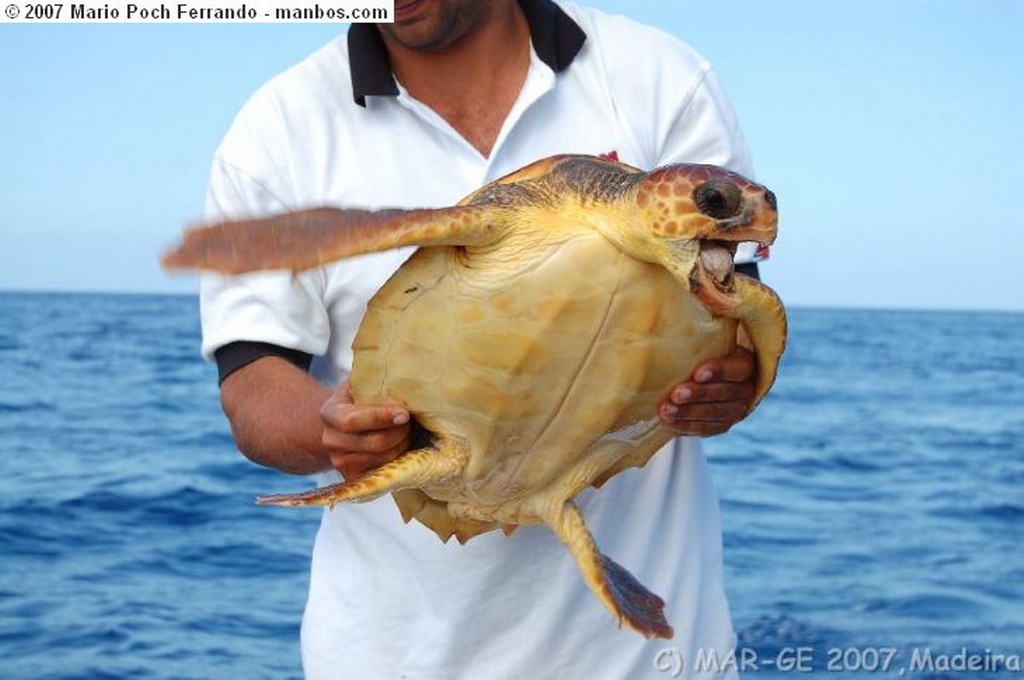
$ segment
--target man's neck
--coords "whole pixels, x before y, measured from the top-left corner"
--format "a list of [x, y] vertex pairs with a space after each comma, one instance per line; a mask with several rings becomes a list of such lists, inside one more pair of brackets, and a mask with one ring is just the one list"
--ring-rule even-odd
[[426, 52], [408, 48], [383, 35], [395, 76], [411, 96], [433, 109], [485, 157], [490, 155], [503, 123], [515, 102], [525, 80], [530, 58], [530, 38], [529, 27], [517, 2], [494, 3], [494, 8], [478, 28], [453, 44], [439, 51]]

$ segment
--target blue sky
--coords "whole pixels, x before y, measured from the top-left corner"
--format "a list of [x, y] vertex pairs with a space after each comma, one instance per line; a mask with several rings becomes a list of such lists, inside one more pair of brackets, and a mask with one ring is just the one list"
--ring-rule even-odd
[[[716, 65], [739, 114], [754, 155], [758, 177], [780, 196], [780, 236], [764, 274], [790, 305], [944, 309], [1024, 310], [1024, 218], [1017, 204], [1024, 192], [1024, 2], [1013, 0], [732, 0], [727, 3], [639, 0], [603, 0], [590, 4], [652, 23], [694, 45]], [[257, 86], [346, 29], [337, 25], [0, 25], [0, 289], [186, 292], [196, 289], [194, 280], [166, 277], [156, 264], [157, 255], [200, 213], [211, 153], [240, 105]]]

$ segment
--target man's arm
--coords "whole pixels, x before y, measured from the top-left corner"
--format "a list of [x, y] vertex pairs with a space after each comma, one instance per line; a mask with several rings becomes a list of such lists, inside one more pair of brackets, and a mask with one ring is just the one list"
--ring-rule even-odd
[[269, 356], [253, 362], [230, 374], [221, 385], [221, 402], [231, 426], [236, 445], [245, 456], [258, 464], [295, 474], [313, 474], [334, 467], [347, 477], [354, 477], [396, 458], [408, 449], [411, 437], [408, 412], [397, 406], [355, 406], [345, 382], [336, 393], [318, 383], [297, 366], [281, 358]]

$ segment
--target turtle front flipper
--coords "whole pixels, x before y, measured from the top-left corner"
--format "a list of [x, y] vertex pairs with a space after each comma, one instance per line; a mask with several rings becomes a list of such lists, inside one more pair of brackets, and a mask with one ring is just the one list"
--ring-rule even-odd
[[193, 269], [214, 271], [223, 274], [239, 274], [253, 271], [279, 269], [297, 271], [309, 269], [347, 257], [408, 246], [452, 245], [479, 246], [495, 242], [501, 235], [495, 212], [478, 206], [460, 206], [438, 209], [368, 211], [352, 209], [319, 208], [296, 211], [259, 219], [229, 221], [196, 227], [186, 230], [181, 244], [161, 259], [166, 269]]
[[576, 505], [570, 501], [544, 519], [546, 524], [551, 528], [573, 556], [587, 584], [602, 603], [618, 620], [647, 638], [673, 638], [674, 631], [664, 616], [664, 600], [648, 590], [626, 569], [599, 551]]
[[271, 495], [257, 498], [258, 505], [305, 506], [327, 505], [332, 508], [339, 503], [371, 501], [393, 491], [436, 483], [458, 476], [462, 469], [462, 463], [455, 457], [433, 448], [424, 448], [410, 451], [397, 459], [354, 479], [300, 493]]
[[752, 411], [769, 390], [775, 380], [780, 359], [785, 349], [787, 330], [787, 320], [784, 307], [774, 291], [756, 280], [742, 275], [737, 275], [734, 282], [735, 296], [738, 301], [735, 307], [726, 313], [730, 316], [738, 319], [753, 347], [757, 362], [757, 372], [755, 390], [749, 409]]

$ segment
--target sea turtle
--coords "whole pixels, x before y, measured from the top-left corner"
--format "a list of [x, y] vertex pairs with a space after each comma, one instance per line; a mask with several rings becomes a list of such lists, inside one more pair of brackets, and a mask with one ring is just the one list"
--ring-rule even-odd
[[572, 499], [590, 485], [599, 486], [623, 469], [641, 466], [675, 434], [655, 415], [658, 402], [702, 360], [732, 352], [741, 326], [757, 358], [755, 406], [772, 385], [786, 336], [785, 312], [776, 294], [759, 282], [733, 272], [732, 255], [739, 241], [773, 242], [778, 219], [773, 193], [733, 172], [707, 165], [671, 165], [649, 172], [595, 157], [566, 155], [543, 159], [482, 187], [451, 208], [371, 211], [315, 208], [262, 219], [228, 222], [187, 230], [181, 245], [163, 259], [165, 267], [203, 269], [232, 274], [264, 269], [307, 269], [350, 256], [410, 245], [420, 246], [371, 300], [356, 338], [350, 384], [356, 403], [403, 403], [427, 435], [419, 447], [366, 475], [312, 491], [258, 499], [262, 504], [323, 505], [370, 500], [392, 492], [406, 522], [415, 517], [446, 541], [454, 534], [461, 543], [482, 532], [536, 523], [547, 524], [569, 550], [589, 587], [618, 620], [648, 637], [672, 637], [660, 599], [598, 549]]

